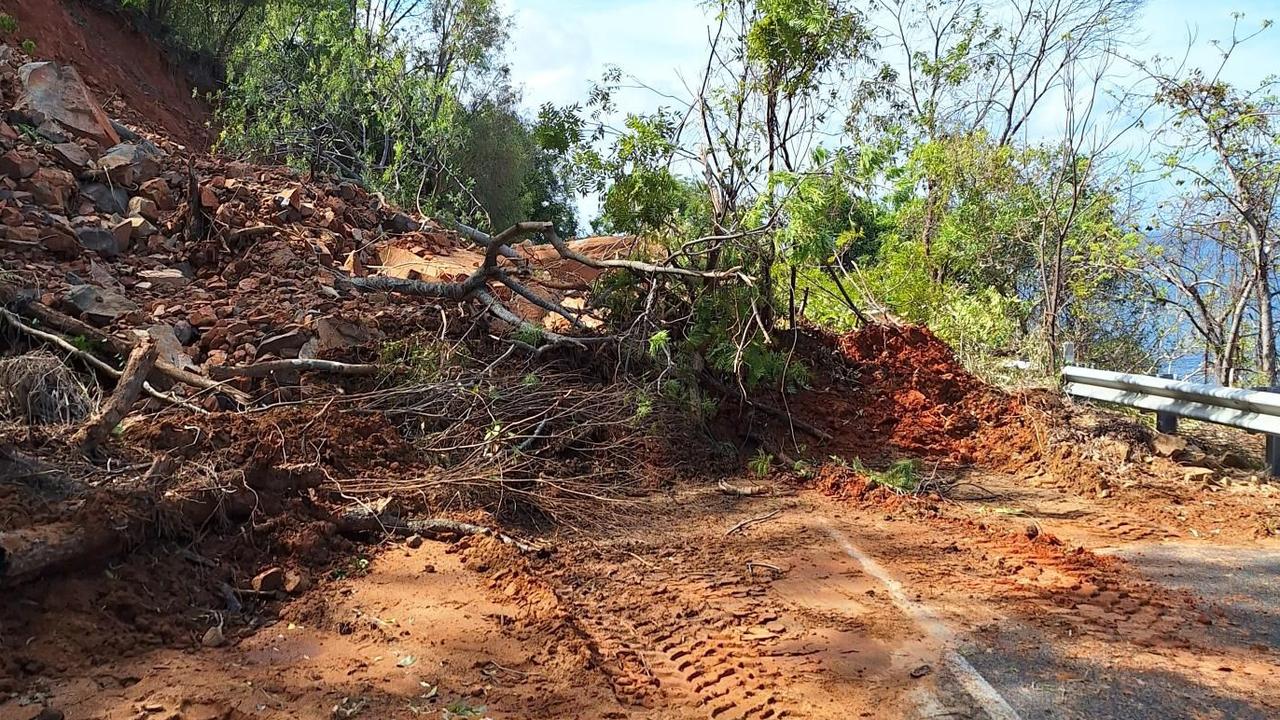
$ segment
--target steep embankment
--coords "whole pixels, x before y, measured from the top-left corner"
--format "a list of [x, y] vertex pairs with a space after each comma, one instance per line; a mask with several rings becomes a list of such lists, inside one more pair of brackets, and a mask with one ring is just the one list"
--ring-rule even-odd
[[161, 131], [171, 139], [194, 149], [206, 149], [209, 143], [209, 132], [206, 126], [210, 112], [206, 104], [193, 96], [193, 86], [181, 68], [175, 66], [157, 43], [137, 30], [121, 15], [108, 9], [106, 4], [73, 0], [0, 0], [0, 10], [17, 20], [18, 30], [0, 37], [0, 41], [16, 46], [29, 39], [35, 42], [38, 56], [75, 66], [99, 98], [108, 114], [134, 125]]

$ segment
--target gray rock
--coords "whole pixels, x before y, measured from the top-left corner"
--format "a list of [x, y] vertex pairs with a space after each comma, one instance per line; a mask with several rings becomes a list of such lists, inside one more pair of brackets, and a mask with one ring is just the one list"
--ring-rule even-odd
[[140, 140], [142, 138], [131, 129], [114, 119], [109, 120], [110, 125], [122, 141], [132, 142]]
[[104, 258], [113, 258], [119, 255], [121, 249], [117, 237], [108, 228], [93, 226], [86, 226], [76, 229], [76, 237], [82, 246], [97, 253]]
[[176, 322], [173, 327], [173, 331], [175, 336], [181, 345], [186, 346], [191, 344], [196, 338], [196, 331], [189, 322], [184, 319]]
[[91, 201], [99, 212], [109, 214], [126, 214], [128, 209], [129, 194], [120, 187], [110, 187], [106, 184], [94, 182], [81, 185], [80, 190], [80, 195]]
[[183, 350], [183, 346], [173, 327], [166, 324], [157, 324], [148, 328], [147, 333], [155, 342], [160, 358], [172, 365], [181, 369], [194, 367], [192, 360]]
[[44, 120], [36, 129], [36, 134], [43, 139], [51, 143], [57, 144], [61, 144], [69, 142], [71, 138], [67, 135], [62, 126], [53, 120]]
[[420, 229], [421, 225], [416, 220], [401, 212], [397, 212], [383, 222], [383, 227], [390, 232], [397, 233], [403, 233], [416, 231]]
[[66, 142], [53, 145], [51, 151], [57, 161], [67, 169], [77, 173], [81, 173], [88, 169], [93, 162], [92, 158], [86, 150], [78, 144]]
[[157, 147], [146, 141], [135, 143], [120, 143], [110, 148], [98, 159], [90, 176], [96, 179], [109, 180], [112, 184], [134, 186], [158, 176], [161, 168], [159, 160], [164, 154]]
[[64, 296], [65, 300], [80, 311], [88, 321], [101, 326], [109, 324], [121, 316], [136, 311], [139, 307], [121, 293], [111, 289], [87, 285], [77, 285], [70, 288]]
[[308, 334], [298, 330], [294, 330], [264, 339], [257, 347], [257, 356], [261, 357], [268, 354], [283, 358], [297, 358], [300, 351], [311, 338]]

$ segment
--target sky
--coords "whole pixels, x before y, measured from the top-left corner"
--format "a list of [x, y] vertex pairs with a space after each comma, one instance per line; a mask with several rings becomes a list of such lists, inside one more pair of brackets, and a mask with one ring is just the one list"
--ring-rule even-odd
[[[685, 85], [697, 82], [705, 57], [710, 19], [700, 0], [502, 0], [514, 21], [509, 52], [514, 81], [523, 88], [523, 103], [530, 114], [545, 102], [561, 105], [585, 100], [591, 81], [599, 79], [607, 65], [617, 65], [628, 75], [659, 92], [688, 97]], [[1243, 34], [1256, 30], [1264, 19], [1275, 19], [1278, 24], [1240, 49], [1223, 75], [1228, 81], [1249, 86], [1280, 69], [1280, 0], [1149, 0], [1138, 21], [1131, 53], [1140, 59], [1161, 55], [1181, 59], [1187, 52], [1189, 38], [1193, 38], [1188, 65], [1215, 68], [1220, 58], [1210, 39], [1228, 40], [1231, 35], [1234, 10], [1245, 14], [1239, 25]], [[673, 104], [648, 90], [634, 89], [616, 95], [620, 113], [648, 111], [661, 104]], [[1033, 121], [1032, 134], [1038, 126], [1046, 137], [1059, 132], [1061, 110], [1046, 102], [1047, 108]], [[594, 199], [582, 198], [579, 211], [585, 220], [594, 214]], [[1128, 141], [1140, 145], [1146, 141], [1135, 137]]]
[[[512, 34], [511, 62], [515, 80], [525, 88], [524, 103], [533, 109], [545, 102], [564, 104], [583, 99], [590, 80], [598, 79], [606, 65], [613, 64], [655, 88], [668, 92], [681, 90], [678, 73], [689, 79], [697, 77], [707, 43], [708, 17], [698, 0], [503, 0], [515, 23]], [[1149, 0], [1136, 29], [1142, 44], [1134, 52], [1143, 55], [1183, 55], [1189, 32], [1199, 36], [1192, 59], [1201, 64], [1215, 62], [1215, 50], [1206, 40], [1230, 37], [1233, 10], [1245, 13], [1241, 27], [1254, 28], [1266, 17], [1280, 22], [1280, 0]], [[1280, 73], [1280, 24], [1245, 47], [1230, 69], [1229, 80], [1254, 83], [1268, 73]], [[653, 106], [652, 96], [634, 98], [638, 109]]]

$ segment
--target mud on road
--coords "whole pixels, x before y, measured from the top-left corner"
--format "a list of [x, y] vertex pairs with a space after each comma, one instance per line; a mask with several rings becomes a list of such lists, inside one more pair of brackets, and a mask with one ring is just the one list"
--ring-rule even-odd
[[808, 489], [770, 497], [729, 497], [714, 488], [691, 488], [616, 510], [627, 524], [593, 538], [563, 534], [549, 558], [528, 558], [489, 538], [469, 538], [453, 545], [390, 546], [367, 564], [321, 579], [321, 586], [227, 648], [157, 649], [51, 680], [35, 693], [0, 706], [0, 718], [28, 718], [45, 702], [73, 718], [321, 718], [325, 717], [660, 718], [1055, 718], [1274, 717], [1280, 708], [1280, 665], [1274, 636], [1237, 622], [1215, 599], [1116, 557], [1097, 554], [1071, 541], [1072, 523], [1043, 522], [1033, 536], [1024, 517], [993, 513], [990, 504], [848, 502]]

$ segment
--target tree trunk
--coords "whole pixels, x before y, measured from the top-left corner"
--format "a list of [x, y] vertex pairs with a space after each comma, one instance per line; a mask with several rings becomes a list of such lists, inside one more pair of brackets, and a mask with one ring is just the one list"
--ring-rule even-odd
[[1276, 383], [1276, 344], [1273, 317], [1270, 276], [1270, 255], [1268, 247], [1260, 229], [1251, 224], [1249, 230], [1251, 239], [1254, 243], [1255, 267], [1255, 288], [1259, 326], [1259, 337], [1258, 348], [1260, 356], [1260, 371], [1267, 386], [1274, 387]]

